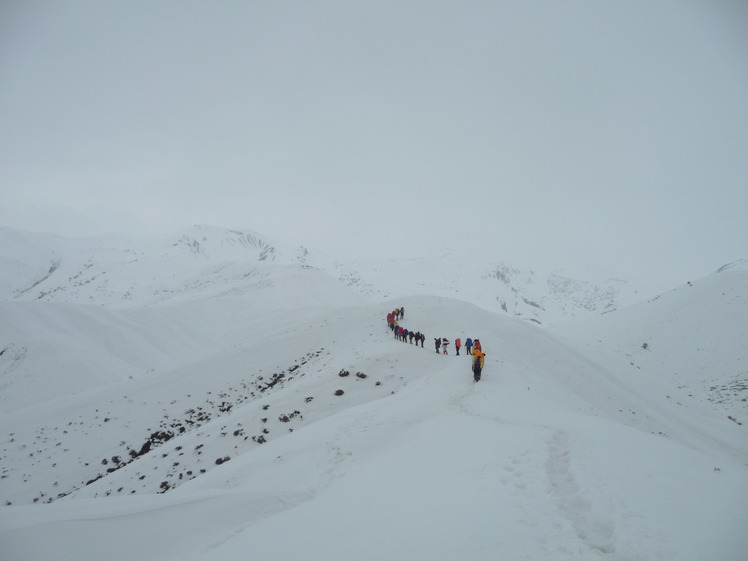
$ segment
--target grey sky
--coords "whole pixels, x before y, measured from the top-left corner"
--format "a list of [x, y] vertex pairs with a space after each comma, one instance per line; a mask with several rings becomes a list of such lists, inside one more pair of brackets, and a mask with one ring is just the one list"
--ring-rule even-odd
[[289, 1], [33, 2], [5, 0], [0, 6], [0, 224], [69, 235], [174, 231], [197, 222], [249, 229], [316, 245], [340, 244], [378, 253], [417, 251], [424, 243], [455, 247], [478, 246], [488, 261], [504, 257], [582, 263], [684, 281], [748, 253], [748, 4], [744, 2], [680, 0], [616, 2], [582, 1]]

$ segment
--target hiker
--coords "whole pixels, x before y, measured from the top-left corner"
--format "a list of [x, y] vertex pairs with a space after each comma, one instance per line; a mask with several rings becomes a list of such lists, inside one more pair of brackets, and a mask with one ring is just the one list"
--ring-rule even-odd
[[469, 357], [472, 353], [472, 349], [473, 342], [471, 338], [467, 338], [465, 342], [466, 353]]
[[413, 331], [410, 331], [408, 337], [409, 335], [409, 342], [412, 346], [415, 334]]
[[404, 317], [404, 307], [401, 307], [400, 310], [400, 319], [403, 319]]
[[485, 355], [481, 350], [474, 351], [472, 367], [475, 383], [481, 379], [481, 373], [484, 365]]
[[458, 337], [455, 341], [456, 355], [459, 356], [460, 354], [461, 343], [461, 339], [459, 338]]
[[441, 345], [442, 342], [440, 338], [436, 338], [434, 339], [435, 343], [435, 350], [438, 355]]
[[448, 355], [449, 340], [447, 338], [443, 338], [442, 341], [443, 354], [446, 355]]

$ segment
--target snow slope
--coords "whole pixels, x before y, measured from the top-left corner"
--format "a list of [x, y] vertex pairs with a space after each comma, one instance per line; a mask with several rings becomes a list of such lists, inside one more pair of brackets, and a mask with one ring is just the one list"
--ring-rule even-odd
[[648, 394], [669, 400], [688, 410], [703, 407], [738, 424], [748, 421], [748, 365], [743, 334], [748, 333], [748, 261], [739, 261], [724, 267], [711, 275], [662, 294], [651, 300], [608, 314], [560, 324], [551, 330], [606, 366], [619, 380], [645, 390]]
[[[425, 277], [416, 267], [404, 282], [412, 290], [391, 300], [366, 299], [335, 275], [294, 260], [259, 264], [268, 283], [241, 288], [232, 276], [214, 276], [203, 292], [191, 289], [160, 303], [144, 291], [126, 307], [10, 298], [1, 303], [0, 496], [8, 506], [0, 508], [0, 551], [4, 560], [260, 559], [493, 559], [743, 560], [748, 542], [748, 450], [745, 423], [745, 389], [734, 385], [730, 399], [714, 399], [715, 391], [743, 378], [747, 286], [745, 270], [734, 267], [629, 308], [544, 329], [454, 297], [417, 292]], [[473, 383], [467, 357], [437, 354], [429, 343], [436, 337], [479, 337], [488, 356], [482, 381]], [[427, 334], [425, 349], [395, 340], [385, 326], [386, 312], [405, 305], [403, 325]], [[163, 279], [182, 270], [149, 264], [149, 278]]]

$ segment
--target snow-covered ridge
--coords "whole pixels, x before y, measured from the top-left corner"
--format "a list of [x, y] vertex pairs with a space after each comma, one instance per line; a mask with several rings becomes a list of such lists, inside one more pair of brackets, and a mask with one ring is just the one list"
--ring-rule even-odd
[[274, 261], [276, 257], [276, 248], [258, 234], [250, 231], [244, 231], [225, 229], [211, 226], [195, 225], [181, 236], [172, 246], [176, 248], [186, 248], [189, 252], [201, 255], [207, 258], [228, 259], [245, 259], [256, 254], [258, 261]]
[[492, 289], [498, 294], [496, 299], [503, 311], [511, 314], [519, 319], [526, 319], [541, 324], [579, 315], [597, 314], [606, 313], [641, 298], [633, 282], [616, 277], [609, 277], [599, 281], [585, 280], [571, 277], [560, 272], [537, 273], [532, 270], [522, 271], [502, 264], [497, 266], [485, 277], [489, 279], [496, 278], [503, 286]]
[[291, 246], [279, 244], [253, 231], [196, 225], [173, 237], [138, 241], [121, 238], [67, 239], [0, 228], [0, 259], [3, 265], [0, 275], [0, 297], [6, 300], [67, 302], [124, 308], [223, 295], [237, 296], [272, 286], [272, 271], [284, 266], [313, 268], [327, 274], [355, 292], [371, 300], [380, 301], [411, 293], [464, 299], [488, 310], [546, 326], [576, 316], [602, 313], [645, 298], [635, 282], [609, 275], [591, 279], [579, 279], [559, 271], [520, 268], [508, 265], [499, 259], [494, 261], [465, 256], [434, 254], [414, 259], [394, 258], [383, 260], [344, 259], [312, 254], [302, 245]]
[[262, 289], [272, 285], [269, 262], [278, 266], [303, 263], [305, 251], [302, 247], [287, 251], [252, 231], [239, 231], [207, 226], [194, 226], [178, 236], [139, 241], [122, 238], [97, 238], [69, 239], [53, 236], [41, 236], [4, 228], [0, 230], [0, 257], [3, 265], [0, 277], [3, 300], [60, 302], [101, 305], [121, 308], [220, 295], [230, 295]]
[[[609, 308], [623, 298], [571, 277], [453, 258], [315, 263], [305, 251], [276, 250], [274, 260], [258, 258], [270, 244], [245, 234], [200, 228], [164, 242], [80, 241], [21, 235], [0, 236], [1, 258], [14, 266], [1, 274], [5, 298], [0, 301], [0, 498], [0, 550], [8, 561], [36, 559], [129, 561], [170, 559], [226, 561], [248, 555], [278, 561], [295, 558], [460, 559], [491, 556], [510, 559], [637, 559], [742, 561], [748, 542], [744, 529], [748, 491], [746, 348], [743, 340], [748, 328], [748, 272], [734, 266], [627, 307]], [[473, 383], [469, 359], [397, 341], [386, 328], [385, 313], [404, 305], [403, 326], [433, 337], [480, 338], [487, 356], [482, 381]], [[588, 314], [549, 328], [539, 328], [533, 318], [561, 317], [560, 303]], [[611, 285], [625, 294], [627, 285], [610, 276]], [[132, 293], [125, 306], [118, 298], [126, 287]]]
[[580, 279], [560, 271], [516, 267], [499, 260], [477, 259], [473, 256], [440, 254], [413, 259], [363, 260], [338, 261], [324, 268], [354, 290], [371, 298], [388, 299], [404, 294], [424, 294], [461, 299], [494, 312], [539, 325], [550, 325], [570, 318], [604, 313], [641, 300], [652, 294], [632, 280], [621, 276], [599, 274], [590, 279]]
[[748, 333], [748, 268], [731, 266], [722, 268], [710, 276], [690, 282], [649, 300], [603, 315], [573, 320], [551, 327], [549, 331], [562, 339], [569, 341], [591, 358], [603, 363], [612, 374], [652, 395], [657, 395], [685, 407], [696, 402], [737, 423], [748, 422], [748, 354], [741, 334]]

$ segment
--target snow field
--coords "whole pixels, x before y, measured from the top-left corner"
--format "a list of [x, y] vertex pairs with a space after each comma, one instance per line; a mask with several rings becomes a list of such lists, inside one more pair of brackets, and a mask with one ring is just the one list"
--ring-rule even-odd
[[[274, 272], [273, 286], [243, 297], [217, 298], [125, 310], [46, 308], [59, 329], [5, 330], [41, 356], [49, 340], [66, 350], [71, 332], [77, 340], [91, 340], [105, 370], [137, 354], [131, 373], [90, 383], [90, 373], [60, 365], [59, 375], [69, 390], [52, 399], [36, 392], [47, 372], [21, 360], [16, 368], [24, 374], [5, 379], [8, 404], [24, 398], [29, 405], [3, 411], [1, 497], [14, 504], [0, 509], [0, 545], [5, 559], [226, 560], [249, 556], [266, 559], [416, 559], [449, 560], [484, 557], [535, 560], [741, 560], [748, 544], [740, 525], [746, 519], [748, 488], [744, 426], [732, 421], [693, 385], [691, 400], [674, 399], [665, 378], [642, 380], [655, 369], [623, 369], [617, 349], [640, 339], [635, 325], [611, 313], [594, 328], [595, 340], [572, 324], [547, 331], [444, 296], [415, 296], [366, 305], [323, 276], [287, 269]], [[479, 337], [488, 356], [482, 382], [473, 383], [468, 357], [434, 353], [433, 337]], [[427, 334], [424, 349], [395, 340], [386, 327], [386, 312], [402, 304], [407, 310], [401, 325]], [[631, 320], [654, 325], [671, 306], [663, 296]], [[729, 353], [720, 363], [710, 351], [704, 354], [715, 373], [745, 357]], [[675, 355], [666, 364], [682, 373], [690, 366]], [[692, 342], [694, 333], [681, 322], [679, 338]], [[102, 323], [127, 336], [108, 337]], [[721, 320], [702, 311], [703, 323]], [[600, 340], [593, 353], [584, 344]]]

